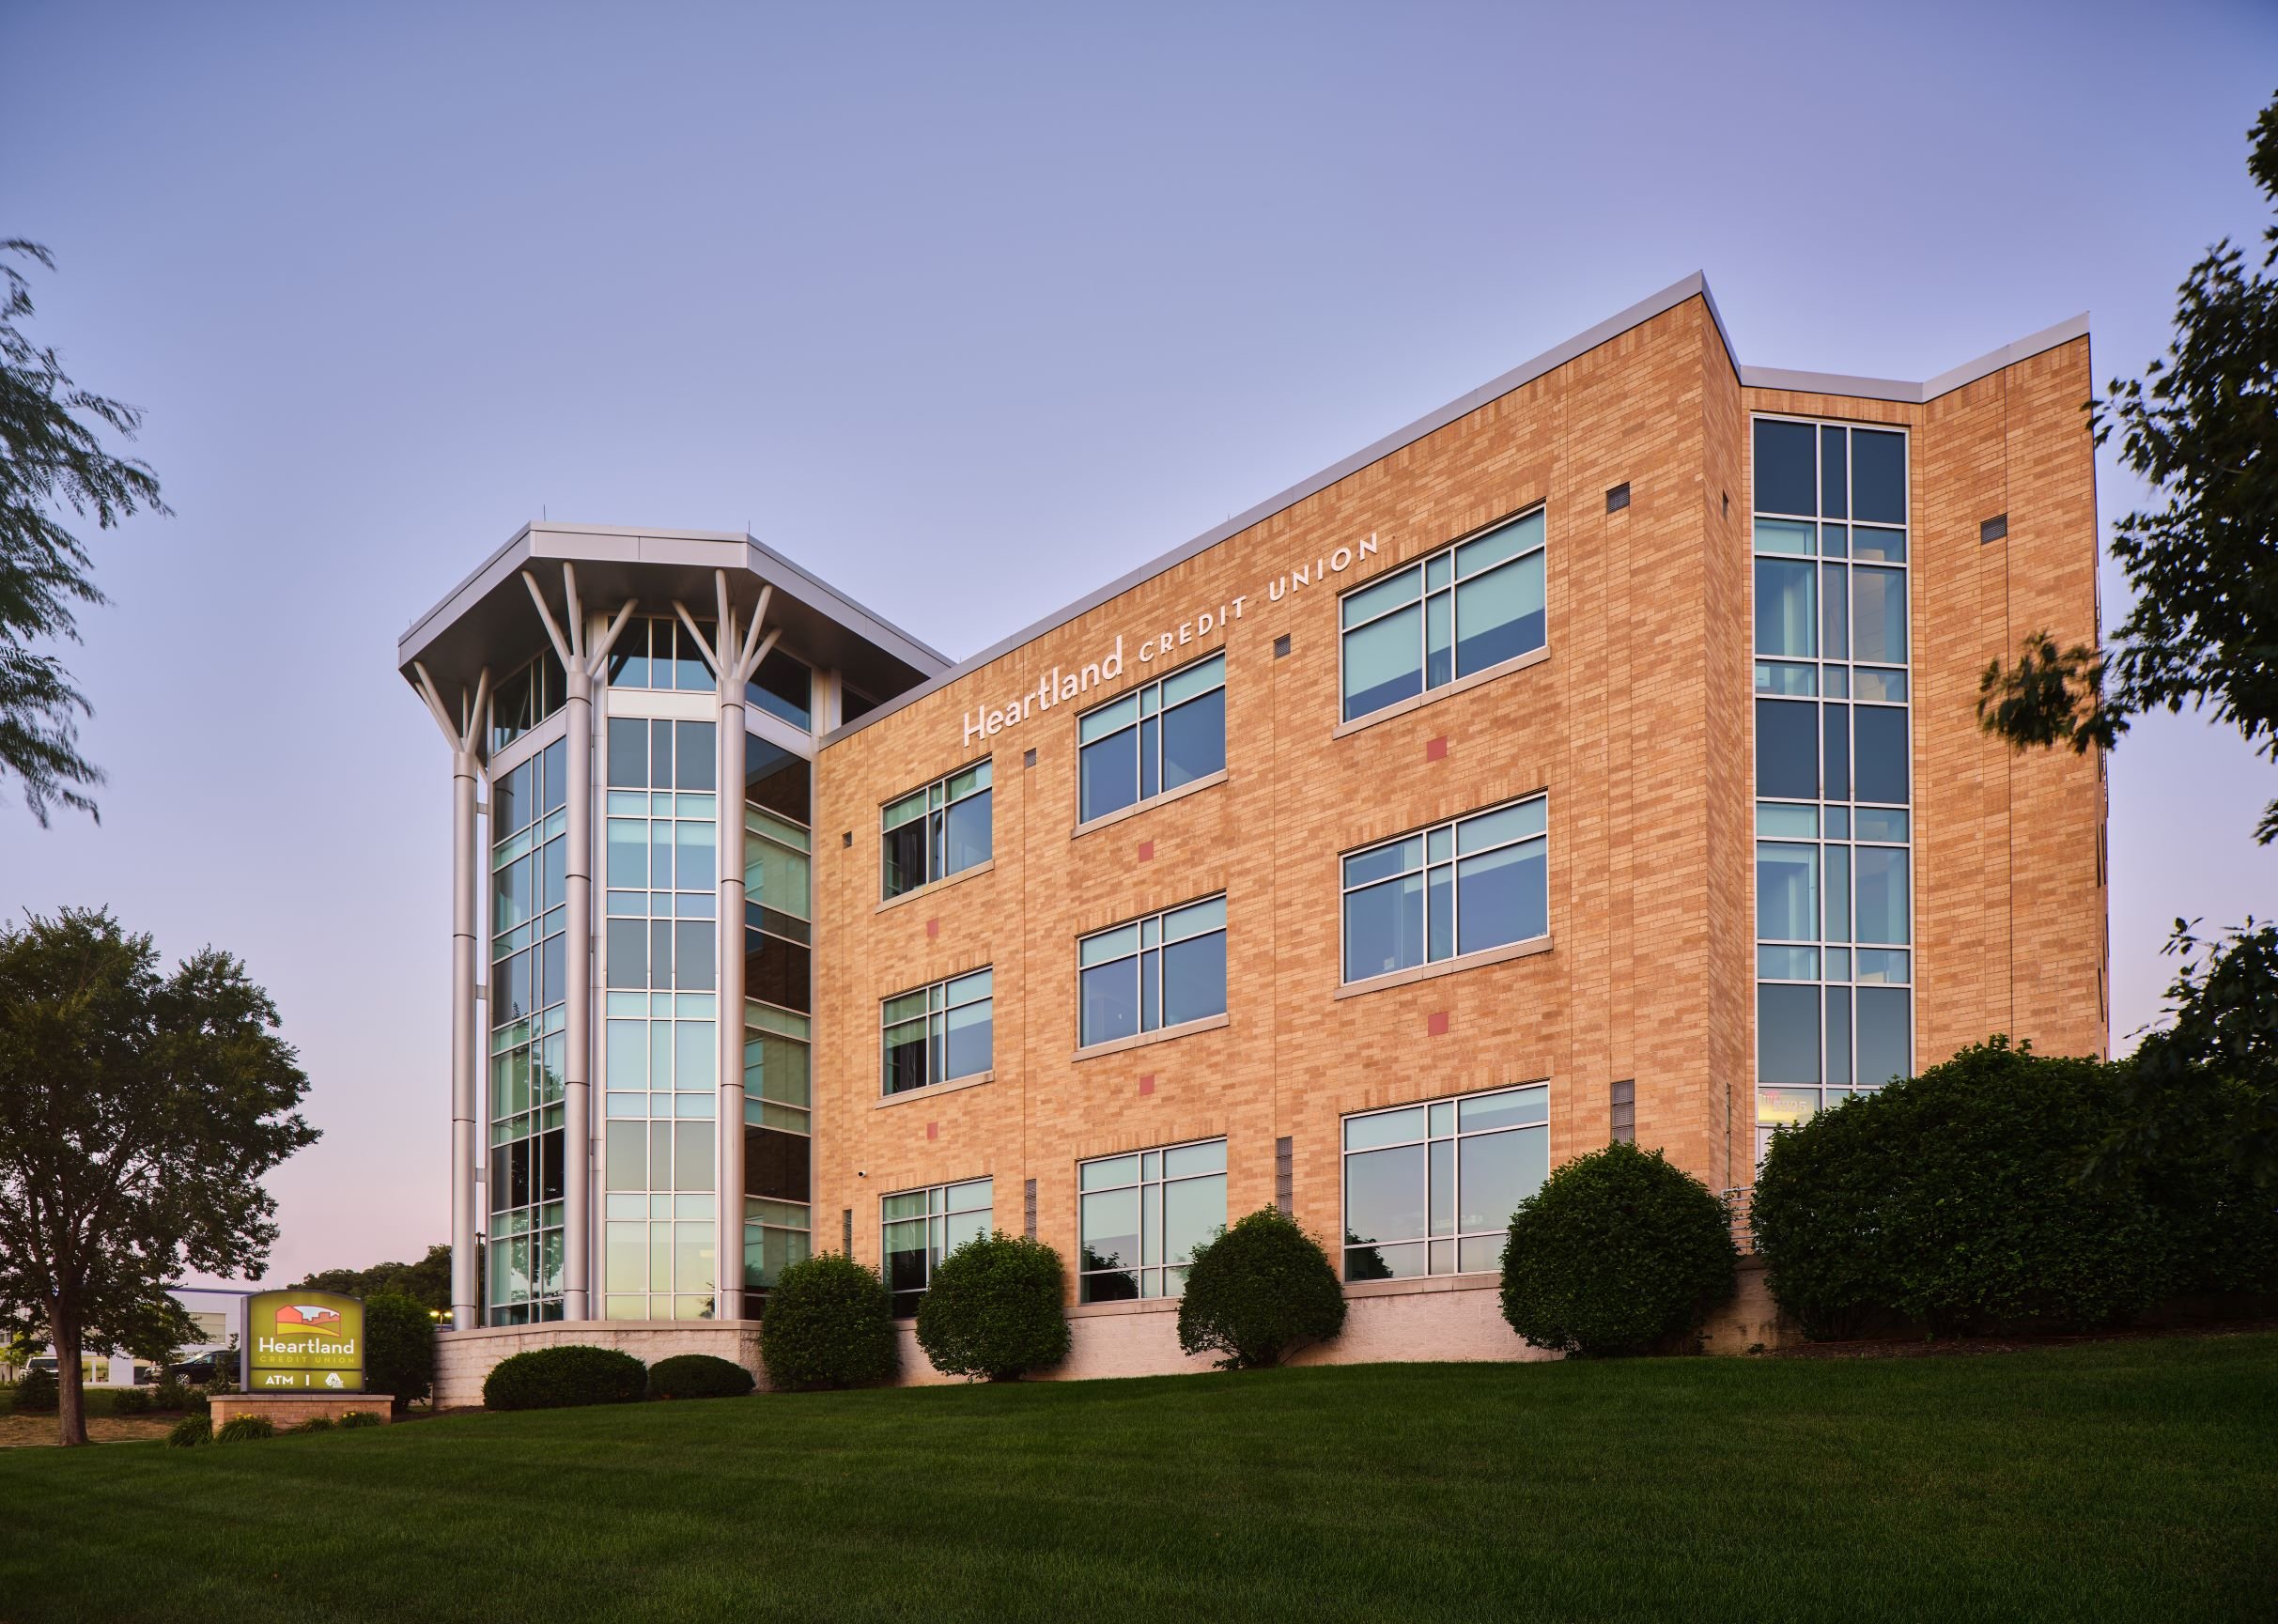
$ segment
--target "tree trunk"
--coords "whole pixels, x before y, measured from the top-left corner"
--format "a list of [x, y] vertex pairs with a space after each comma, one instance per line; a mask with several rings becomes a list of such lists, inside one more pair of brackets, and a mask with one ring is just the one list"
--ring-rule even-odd
[[52, 1318], [51, 1330], [57, 1361], [59, 1442], [64, 1447], [89, 1444], [85, 1424], [82, 1357], [82, 1329], [75, 1316], [60, 1312]]

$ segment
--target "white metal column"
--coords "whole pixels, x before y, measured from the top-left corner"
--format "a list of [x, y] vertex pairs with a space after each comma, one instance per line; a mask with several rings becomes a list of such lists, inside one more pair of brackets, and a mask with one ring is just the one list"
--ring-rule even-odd
[[[745, 964], [742, 942], [746, 906], [744, 797], [746, 685], [777, 641], [778, 631], [759, 638], [772, 589], [764, 586], [743, 636], [739, 640], [725, 571], [715, 571], [718, 647], [705, 646], [718, 678], [718, 1025], [715, 1319], [735, 1320], [743, 1318], [744, 1048]], [[674, 605], [686, 629], [703, 646], [705, 641], [688, 609]]]
[[593, 683], [635, 605], [625, 603], [589, 655], [573, 565], [564, 564], [565, 624], [557, 623], [533, 573], [521, 572], [565, 673], [566, 784], [566, 998], [565, 1022], [564, 1319], [574, 1322], [595, 1318], [591, 1281], [595, 1253], [592, 1211], [594, 1181], [591, 1093], [593, 1043], [594, 936], [592, 905], [594, 770]]
[[472, 696], [463, 696], [462, 720], [455, 725], [437, 688], [424, 667], [415, 663], [423, 696], [453, 749], [453, 881], [452, 1057], [453, 1089], [452, 1150], [452, 1299], [454, 1330], [473, 1329], [478, 1322], [476, 1155], [480, 1074], [476, 1001], [478, 861], [476, 825], [479, 748], [488, 726], [489, 673], [484, 668]]

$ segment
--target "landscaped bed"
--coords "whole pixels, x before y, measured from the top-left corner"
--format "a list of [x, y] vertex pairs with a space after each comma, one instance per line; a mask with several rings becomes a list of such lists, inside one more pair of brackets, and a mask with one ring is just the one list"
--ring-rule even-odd
[[443, 1418], [426, 1425], [178, 1449], [17, 1450], [0, 1461], [0, 1617], [10, 1621], [289, 1616], [295, 1619], [1328, 1619], [2267, 1618], [2278, 1552], [2278, 1334], [2111, 1342], [1991, 1356], [1316, 1368], [1195, 1377], [752, 1397]]

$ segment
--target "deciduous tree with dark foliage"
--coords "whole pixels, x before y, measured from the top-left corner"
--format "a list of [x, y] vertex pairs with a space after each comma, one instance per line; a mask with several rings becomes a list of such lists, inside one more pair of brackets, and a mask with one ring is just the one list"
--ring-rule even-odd
[[[95, 815], [95, 803], [85, 792], [102, 774], [77, 750], [75, 719], [91, 709], [55, 656], [32, 651], [36, 640], [78, 640], [72, 604], [99, 605], [105, 600], [89, 578], [91, 558], [63, 520], [66, 510], [110, 530], [142, 509], [164, 515], [156, 476], [142, 460], [116, 458], [102, 447], [101, 428], [132, 439], [141, 421], [136, 409], [81, 389], [63, 370], [54, 348], [34, 344], [19, 325], [33, 313], [27, 280], [18, 269], [0, 257], [0, 776], [16, 775], [31, 812], [44, 827], [54, 802]], [[37, 242], [0, 240], [0, 256], [11, 255], [53, 269], [53, 256]]]
[[109, 912], [67, 909], [0, 931], [0, 1330], [26, 1330], [52, 1342], [59, 1361], [61, 1442], [86, 1443], [80, 1367], [83, 1353], [115, 1353], [171, 1330], [178, 1344], [195, 1332], [163, 1288], [187, 1271], [257, 1276], [276, 1236], [273, 1201], [260, 1177], [319, 1136], [296, 1112], [308, 1086], [268, 996], [231, 955], [208, 947], [163, 975], [150, 936], [127, 935]]
[[[1983, 675], [1977, 711], [1983, 728], [2023, 750], [2067, 744], [2077, 750], [2111, 747], [2140, 713], [2205, 705], [2261, 753], [2278, 760], [2278, 279], [2267, 274], [2278, 258], [2278, 225], [2272, 225], [2260, 267], [2249, 271], [2240, 248], [2221, 240], [2193, 269], [2181, 287], [2169, 356], [2151, 363], [2144, 379], [2115, 379], [2091, 412], [2097, 441], [2121, 434], [2121, 463], [2152, 485], [2164, 505], [2126, 515], [2114, 527], [2112, 549], [2136, 595], [2108, 648], [2060, 647], [2045, 629], [2027, 635], [2014, 667], [1995, 661]], [[2260, 188], [2278, 206], [2278, 100], [2254, 126], [2248, 168]], [[2271, 803], [2256, 829], [2261, 843], [2278, 840], [2278, 802]]]

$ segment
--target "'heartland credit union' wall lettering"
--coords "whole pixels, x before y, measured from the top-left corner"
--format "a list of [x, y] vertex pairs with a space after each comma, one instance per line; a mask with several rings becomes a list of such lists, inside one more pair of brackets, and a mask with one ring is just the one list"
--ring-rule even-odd
[[[1109, 653], [1071, 672], [1057, 665], [1041, 677], [1034, 688], [1008, 701], [1006, 704], [966, 713], [963, 720], [964, 743], [969, 747], [1039, 713], [1120, 680], [1125, 673], [1125, 638], [1119, 633]], [[1242, 618], [1250, 595], [1239, 595], [1145, 638], [1138, 646], [1138, 658], [1143, 664], [1176, 657], [1178, 652]], [[1378, 539], [1373, 532], [1355, 548], [1344, 547], [1282, 575], [1267, 584], [1268, 602], [1278, 602], [1291, 592], [1323, 580], [1378, 552]]]

